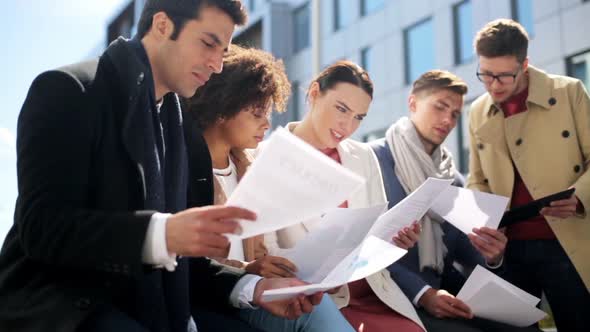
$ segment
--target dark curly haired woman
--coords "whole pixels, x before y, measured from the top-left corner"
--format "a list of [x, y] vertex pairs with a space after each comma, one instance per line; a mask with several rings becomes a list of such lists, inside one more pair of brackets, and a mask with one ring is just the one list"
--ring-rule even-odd
[[[186, 101], [185, 107], [190, 116], [201, 130], [209, 148], [213, 165], [214, 181], [214, 204], [224, 204], [253, 159], [245, 149], [255, 149], [263, 138], [270, 125], [270, 115], [274, 109], [281, 113], [285, 108], [291, 89], [282, 61], [276, 59], [269, 53], [254, 49], [247, 49], [233, 45], [224, 60], [224, 67], [222, 73], [211, 76], [207, 84], [199, 88], [193, 97]], [[267, 331], [348, 331], [353, 332], [352, 328], [328, 296], [324, 297], [311, 313], [303, 315], [296, 320], [288, 320], [275, 316], [263, 310], [241, 309], [238, 314], [240, 318], [257, 328]], [[295, 277], [296, 266], [285, 258], [267, 255], [262, 236], [242, 240], [232, 240], [227, 258], [214, 258], [222, 263], [246, 269], [249, 273], [268, 278], [279, 277]]]

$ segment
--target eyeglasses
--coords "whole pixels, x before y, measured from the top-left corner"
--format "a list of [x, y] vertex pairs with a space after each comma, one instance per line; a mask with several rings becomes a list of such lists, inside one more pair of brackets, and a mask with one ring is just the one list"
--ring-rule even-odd
[[476, 73], [477, 78], [482, 82], [486, 84], [492, 84], [494, 80], [496, 80], [501, 84], [513, 84], [521, 70], [521, 68], [519, 68], [516, 72], [512, 74], [508, 73], [505, 73], [497, 75], [479, 72]]

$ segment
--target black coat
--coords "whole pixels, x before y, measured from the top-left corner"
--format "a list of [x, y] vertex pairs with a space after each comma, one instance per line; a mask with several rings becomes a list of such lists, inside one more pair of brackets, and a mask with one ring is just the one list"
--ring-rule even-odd
[[[223, 268], [207, 259], [191, 259], [181, 259], [175, 273], [156, 271], [141, 263], [142, 248], [149, 221], [153, 212], [144, 210], [145, 182], [139, 148], [143, 141], [143, 126], [149, 101], [145, 77], [150, 71], [131, 49], [128, 41], [120, 39], [110, 46], [99, 60], [77, 64], [41, 74], [32, 83], [18, 120], [17, 149], [18, 196], [14, 224], [7, 236], [0, 255], [0, 331], [73, 331], [87, 315], [101, 305], [112, 305], [132, 313], [136, 281], [152, 273], [163, 273], [174, 283], [167, 298], [175, 300], [164, 308], [153, 307], [154, 316], [173, 309], [179, 311], [171, 317], [186, 325], [189, 305], [204, 305], [210, 308], [227, 307], [230, 291], [244, 272]], [[191, 158], [203, 161], [192, 165], [189, 172], [186, 164], [178, 166], [186, 175], [180, 186], [189, 193], [188, 200], [191, 206], [212, 204], [212, 185], [211, 162], [205, 142], [198, 132], [190, 132]], [[163, 108], [179, 112], [177, 96], [170, 94], [165, 97]], [[163, 289], [153, 289], [156, 295]]]

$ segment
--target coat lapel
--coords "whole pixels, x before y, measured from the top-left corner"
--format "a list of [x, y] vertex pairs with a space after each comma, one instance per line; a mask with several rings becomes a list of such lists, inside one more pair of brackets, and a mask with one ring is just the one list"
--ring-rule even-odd
[[149, 90], [142, 87], [148, 80], [145, 79], [147, 75], [151, 75], [149, 68], [141, 61], [128, 41], [120, 37], [111, 44], [105, 52], [105, 56], [111, 61], [115, 68], [120, 79], [118, 83], [123, 99], [126, 105], [120, 108], [127, 110], [127, 113], [120, 115], [123, 122], [121, 135], [123, 143], [131, 159], [137, 168], [140, 179], [143, 197], [144, 201], [147, 197], [146, 184], [144, 166], [145, 168], [145, 158], [143, 154], [144, 134], [144, 129], [149, 124], [147, 111], [150, 96], [141, 95]]

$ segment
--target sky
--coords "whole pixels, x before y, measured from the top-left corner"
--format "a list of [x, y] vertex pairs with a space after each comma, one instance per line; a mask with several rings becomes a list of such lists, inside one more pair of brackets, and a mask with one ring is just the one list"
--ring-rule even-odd
[[87, 59], [106, 44], [106, 26], [131, 0], [11, 0], [2, 2], [5, 26], [7, 20], [8, 32], [0, 43], [0, 99], [4, 105], [0, 114], [0, 244], [13, 223], [14, 206], [17, 195], [16, 164], [16, 125], [18, 114], [26, 96], [30, 84], [37, 75], [44, 71]]

